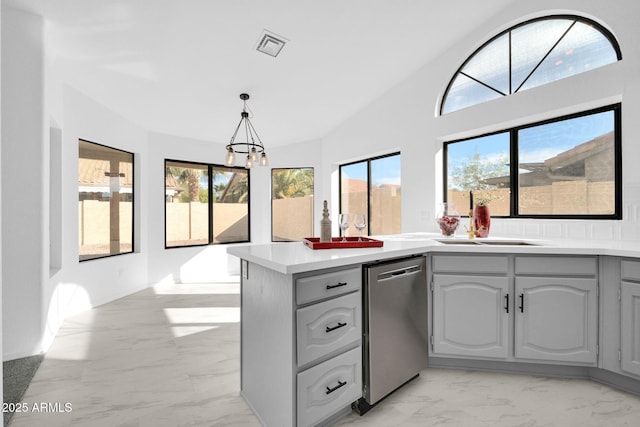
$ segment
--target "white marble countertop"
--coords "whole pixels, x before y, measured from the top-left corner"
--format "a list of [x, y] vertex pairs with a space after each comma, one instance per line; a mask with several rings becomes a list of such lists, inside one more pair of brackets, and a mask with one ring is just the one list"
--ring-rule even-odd
[[[466, 239], [460, 238], [445, 238], [435, 233], [406, 233], [397, 235], [375, 236], [371, 237], [384, 241], [384, 247], [347, 249], [310, 249], [301, 242], [283, 242], [264, 244], [250, 244], [227, 247], [228, 254], [244, 259], [281, 273], [290, 274], [375, 261], [424, 253], [442, 252], [544, 254], [581, 255], [605, 255], [640, 258], [640, 241], [596, 241], [553, 239], [537, 239], [492, 237], [473, 240], [479, 244], [444, 244], [439, 241], [445, 239], [463, 243]], [[526, 242], [530, 245], [507, 245], [498, 243], [509, 242]], [[481, 244], [484, 242], [492, 242], [497, 244]]]

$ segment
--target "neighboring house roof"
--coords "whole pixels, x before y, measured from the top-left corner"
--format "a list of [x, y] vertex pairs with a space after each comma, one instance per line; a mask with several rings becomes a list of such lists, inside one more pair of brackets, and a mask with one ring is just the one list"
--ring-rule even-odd
[[172, 174], [165, 174], [165, 194], [169, 196], [175, 196], [179, 194], [185, 190], [180, 186], [175, 178]]
[[165, 177], [165, 186], [172, 189], [178, 189], [180, 188], [175, 177], [171, 174], [166, 174]]
[[88, 158], [79, 158], [78, 181], [79, 186], [85, 191], [102, 192], [106, 192], [110, 191], [111, 185], [111, 175], [115, 173], [119, 174], [119, 182], [120, 188], [126, 189], [130, 192], [133, 182], [133, 163], [121, 162], [120, 167], [118, 171], [110, 171], [110, 161]]
[[[612, 131], [584, 143], [577, 145], [571, 149], [560, 153], [553, 157], [547, 159], [543, 162], [525, 163], [518, 164], [520, 169], [530, 171], [525, 173], [521, 173], [519, 177], [519, 183], [520, 187], [548, 185], [553, 182], [562, 181], [583, 180], [586, 178], [585, 173], [586, 163], [597, 156], [602, 154], [606, 154], [606, 151], [613, 153], [613, 143], [614, 133]], [[482, 181], [485, 184], [501, 187], [509, 186], [510, 176], [500, 176], [502, 177], [489, 178]], [[609, 180], [613, 177], [607, 177]]]

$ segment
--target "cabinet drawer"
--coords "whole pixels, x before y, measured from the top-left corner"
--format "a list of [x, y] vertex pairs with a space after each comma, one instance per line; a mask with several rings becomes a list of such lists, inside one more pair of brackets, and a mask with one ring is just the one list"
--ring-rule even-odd
[[467, 255], [466, 255], [434, 255], [432, 258], [433, 271], [437, 273], [479, 273], [504, 274], [508, 273], [509, 263], [508, 257], [504, 256]]
[[623, 260], [621, 263], [622, 275], [622, 279], [640, 281], [640, 262], [628, 261]]
[[361, 322], [361, 292], [356, 292], [344, 296], [302, 308], [297, 310], [297, 362], [299, 367], [303, 366], [316, 359], [361, 340], [362, 327]]
[[362, 396], [362, 358], [361, 347], [358, 347], [298, 374], [297, 379], [297, 416], [298, 426], [306, 426], [313, 425], [322, 420], [348, 406]]
[[329, 297], [340, 295], [357, 290], [361, 289], [362, 274], [360, 268], [353, 268], [351, 269], [338, 271], [301, 278], [296, 279], [296, 303], [300, 305]]
[[555, 276], [572, 276], [595, 277], [597, 274], [597, 261], [595, 257], [568, 257], [564, 256], [548, 257], [519, 257], [515, 258], [515, 274], [520, 275]]

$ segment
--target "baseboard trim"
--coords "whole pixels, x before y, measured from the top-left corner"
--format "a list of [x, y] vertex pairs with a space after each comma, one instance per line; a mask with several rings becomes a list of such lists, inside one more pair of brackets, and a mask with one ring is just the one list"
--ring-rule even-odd
[[621, 374], [601, 369], [594, 368], [591, 371], [590, 379], [597, 382], [620, 390], [632, 394], [640, 396], [640, 380], [635, 379]]
[[640, 380], [602, 369], [594, 367], [559, 365], [553, 365], [500, 361], [440, 358], [430, 357], [428, 368], [456, 369], [504, 373], [563, 378], [588, 379], [628, 393], [640, 396]]

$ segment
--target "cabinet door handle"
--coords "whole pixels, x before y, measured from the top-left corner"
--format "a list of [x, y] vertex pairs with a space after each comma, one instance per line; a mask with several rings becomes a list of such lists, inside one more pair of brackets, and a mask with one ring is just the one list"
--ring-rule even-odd
[[524, 295], [522, 292], [519, 297], [520, 300], [519, 309], [522, 314], [524, 311]]
[[347, 326], [347, 323], [344, 323], [338, 322], [337, 326], [332, 327], [326, 326], [326, 333], [328, 333], [334, 330]]
[[504, 308], [507, 314], [509, 313], [509, 294], [507, 294], [504, 296], [505, 300], [505, 304]]
[[342, 387], [346, 385], [347, 383], [346, 381], [342, 382], [338, 380], [338, 385], [332, 388], [331, 388], [327, 386], [326, 394], [328, 395]]
[[347, 282], [340, 282], [334, 285], [326, 285], [326, 289], [328, 290], [347, 285]]

